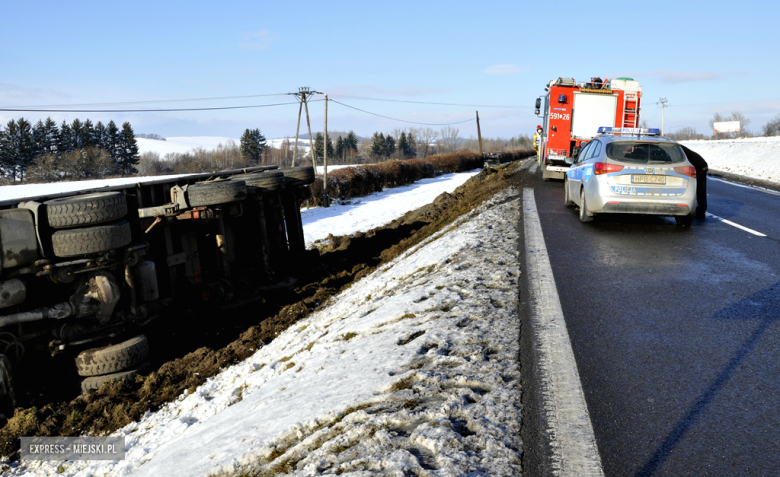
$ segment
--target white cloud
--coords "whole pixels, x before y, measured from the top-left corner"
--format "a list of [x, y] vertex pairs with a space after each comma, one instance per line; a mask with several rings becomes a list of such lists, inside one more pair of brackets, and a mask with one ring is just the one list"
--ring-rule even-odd
[[518, 74], [524, 72], [524, 70], [515, 65], [509, 64], [493, 65], [481, 72], [492, 75], [513, 75]]
[[255, 32], [242, 34], [244, 42], [239, 45], [242, 49], [249, 50], [267, 50], [272, 42], [273, 39], [269, 30], [266, 29]]

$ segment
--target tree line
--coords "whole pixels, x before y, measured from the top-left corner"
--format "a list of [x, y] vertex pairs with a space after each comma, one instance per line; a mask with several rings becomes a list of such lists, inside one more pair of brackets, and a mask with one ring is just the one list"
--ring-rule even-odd
[[780, 135], [780, 114], [776, 115], [775, 117], [764, 124], [759, 132], [754, 132], [748, 127], [752, 122], [750, 118], [739, 112], [733, 112], [729, 114], [723, 114], [716, 112], [709, 122], [710, 128], [714, 128], [714, 123], [721, 122], [738, 121], [740, 124], [740, 132], [720, 133], [703, 134], [697, 131], [695, 127], [688, 126], [676, 127], [672, 127], [670, 131], [665, 131], [665, 135], [670, 138], [678, 141], [685, 140], [694, 140], [721, 139], [745, 137], [766, 136], [775, 136]]
[[106, 125], [99, 121], [94, 125], [90, 119], [74, 119], [70, 124], [64, 121], [58, 126], [51, 118], [32, 124], [24, 118], [8, 121], [5, 127], [0, 126], [0, 174], [8, 182], [31, 180], [53, 181], [58, 180], [76, 180], [88, 178], [97, 178], [115, 175], [128, 175], [138, 172], [135, 166], [139, 160], [138, 148], [133, 129], [129, 122], [124, 122], [120, 130], [112, 120]]

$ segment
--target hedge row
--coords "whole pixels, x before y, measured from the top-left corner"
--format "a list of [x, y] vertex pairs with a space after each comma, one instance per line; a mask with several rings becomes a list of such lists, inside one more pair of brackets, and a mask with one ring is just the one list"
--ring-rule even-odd
[[[440, 174], [462, 172], [483, 167], [483, 157], [473, 152], [460, 152], [430, 156], [425, 159], [395, 160], [386, 161], [371, 165], [366, 165], [336, 169], [328, 172], [328, 190], [330, 198], [346, 199], [365, 196], [385, 189], [410, 184], [425, 178], [431, 178]], [[318, 175], [310, 187], [312, 197], [309, 204], [322, 205], [323, 177]], [[521, 159], [535, 155], [533, 151], [520, 150], [500, 153], [502, 163]]]

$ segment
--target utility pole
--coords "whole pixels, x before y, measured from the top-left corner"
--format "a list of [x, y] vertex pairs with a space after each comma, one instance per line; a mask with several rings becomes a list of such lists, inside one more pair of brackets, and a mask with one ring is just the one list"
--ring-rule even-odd
[[476, 111], [476, 118], [478, 133], [479, 149], [479, 153], [481, 157], [483, 153], [483, 148], [481, 134], [480, 124], [479, 120], [478, 111]]
[[659, 101], [661, 105], [662, 109], [662, 121], [661, 134], [663, 137], [664, 133], [664, 114], [665, 104], [669, 101], [665, 98], [660, 98]]
[[327, 186], [327, 156], [328, 134], [328, 129], [327, 125], [328, 117], [328, 96], [326, 93], [324, 96], [325, 101], [324, 112], [324, 141], [323, 162], [324, 166], [323, 185], [323, 207], [329, 207], [330, 203]]
[[311, 131], [310, 120], [308, 108], [308, 101], [313, 94], [321, 94], [323, 93], [311, 90], [308, 87], [300, 87], [297, 93], [287, 93], [294, 96], [300, 103], [299, 110], [298, 123], [296, 131], [296, 135], [293, 160], [292, 165], [294, 167], [297, 156], [299, 131], [300, 127], [301, 113], [301, 108], [305, 108], [312, 158], [312, 163], [316, 170], [316, 154], [313, 145], [313, 139]]

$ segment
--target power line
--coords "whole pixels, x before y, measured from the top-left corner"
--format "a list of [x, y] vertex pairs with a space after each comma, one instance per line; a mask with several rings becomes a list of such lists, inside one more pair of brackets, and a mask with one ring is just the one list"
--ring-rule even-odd
[[365, 100], [389, 102], [402, 103], [418, 104], [435, 105], [452, 106], [475, 107], [502, 108], [513, 109], [532, 109], [529, 107], [518, 106], [510, 105], [498, 105], [476, 104], [453, 103], [433, 102], [388, 99], [382, 98], [375, 98], [358, 96], [342, 95], [331, 95], [342, 98], [360, 99]]
[[274, 94], [249, 95], [241, 96], [208, 97], [204, 98], [172, 99], [135, 101], [119, 102], [97, 103], [56, 104], [50, 105], [7, 106], [2, 108], [64, 108], [88, 106], [109, 106], [124, 105], [141, 104], [164, 103], [186, 102], [205, 101], [229, 99], [243, 99], [276, 96], [285, 96], [287, 93], [278, 93]]
[[404, 120], [390, 117], [382, 115], [368, 111], [348, 105], [332, 99], [329, 101], [339, 104], [348, 108], [356, 110], [364, 113], [388, 119], [401, 122], [421, 125], [438, 126], [442, 126], [462, 124], [468, 122], [474, 121], [474, 119], [469, 119], [464, 121], [449, 123], [427, 123]]
[[204, 111], [223, 110], [244, 109], [270, 107], [293, 104], [297, 104], [297, 102], [280, 103], [257, 105], [232, 106], [226, 107], [192, 108], [151, 109], [61, 109], [34, 109], [12, 108], [0, 108], [0, 111], [21, 112], [78, 113], [108, 113], [131, 112], [170, 112], [193, 111]]

